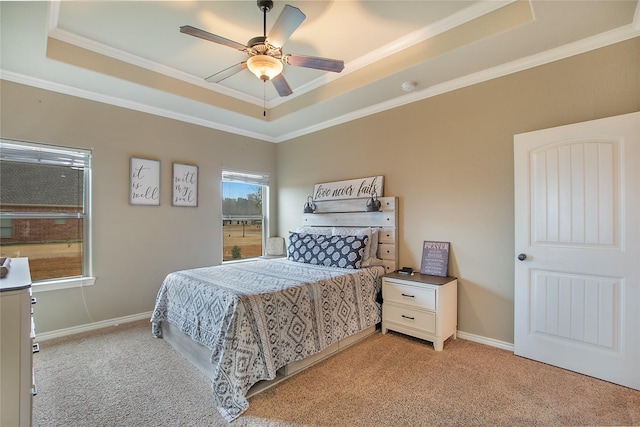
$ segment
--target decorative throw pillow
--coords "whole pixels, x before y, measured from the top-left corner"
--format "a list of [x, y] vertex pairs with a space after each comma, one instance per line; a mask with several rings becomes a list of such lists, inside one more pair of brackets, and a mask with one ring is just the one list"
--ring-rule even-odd
[[369, 259], [374, 258], [377, 262], [378, 240], [378, 228], [368, 227], [363, 228], [349, 227], [333, 227], [333, 235], [349, 236], [349, 235], [361, 238], [368, 237], [366, 247], [363, 256], [363, 262], [362, 266], [380, 265], [376, 263], [370, 264]]
[[352, 269], [360, 269], [367, 238], [362, 239], [355, 236], [332, 236], [309, 234], [305, 234], [290, 232], [288, 252], [288, 259], [298, 262], [319, 265]]

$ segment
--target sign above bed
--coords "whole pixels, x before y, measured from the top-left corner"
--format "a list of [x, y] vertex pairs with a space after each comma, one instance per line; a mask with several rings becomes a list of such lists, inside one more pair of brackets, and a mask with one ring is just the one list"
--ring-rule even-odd
[[374, 194], [379, 197], [383, 196], [383, 188], [384, 176], [371, 177], [317, 184], [314, 186], [313, 201], [320, 201], [365, 198], [369, 198]]

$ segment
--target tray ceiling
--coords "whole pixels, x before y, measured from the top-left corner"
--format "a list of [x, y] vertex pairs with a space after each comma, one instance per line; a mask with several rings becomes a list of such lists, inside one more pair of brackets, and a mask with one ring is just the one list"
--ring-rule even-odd
[[[179, 33], [179, 26], [191, 25], [243, 44], [262, 33], [262, 14], [254, 1], [119, 1], [0, 2], [2, 78], [269, 141], [278, 142], [421, 99], [621, 41], [640, 35], [638, 0], [609, 1], [354, 1], [288, 1], [307, 16], [283, 47], [284, 52], [345, 60], [345, 69], [339, 74], [286, 65], [283, 72], [294, 94], [279, 98], [270, 82], [264, 83], [246, 70], [218, 83], [207, 83], [204, 78], [247, 59], [244, 52]], [[286, 3], [276, 1], [267, 18], [267, 33]], [[415, 90], [406, 93], [402, 87], [404, 82], [415, 82]]]

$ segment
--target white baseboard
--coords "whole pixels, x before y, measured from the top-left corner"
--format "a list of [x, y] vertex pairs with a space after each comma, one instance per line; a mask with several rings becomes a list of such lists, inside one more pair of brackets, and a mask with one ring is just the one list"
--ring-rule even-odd
[[112, 326], [116, 326], [120, 324], [151, 318], [152, 312], [147, 312], [134, 315], [111, 319], [78, 326], [48, 332], [36, 333], [37, 341], [43, 341], [75, 334], [99, 329]]
[[457, 331], [457, 337], [467, 340], [491, 346], [514, 352], [514, 344], [498, 340], [477, 335], [468, 333], [461, 331]]
[[[146, 319], [150, 319], [152, 312], [146, 312], [138, 314], [112, 319], [53, 331], [41, 333], [37, 333], [37, 341], [43, 341], [75, 334], [99, 329], [112, 326], [116, 326], [120, 324]], [[459, 338], [487, 345], [513, 352], [514, 348], [513, 344], [506, 342], [469, 333], [462, 331], [456, 331]]]

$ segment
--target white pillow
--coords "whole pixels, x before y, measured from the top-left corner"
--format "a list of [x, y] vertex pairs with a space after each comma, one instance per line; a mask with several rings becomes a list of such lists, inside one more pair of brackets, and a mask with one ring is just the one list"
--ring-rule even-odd
[[299, 226], [295, 231], [296, 233], [303, 234], [309, 234], [324, 235], [329, 236], [333, 235], [333, 227], [321, 227], [303, 226]]
[[372, 233], [370, 252], [370, 257], [361, 263], [361, 267], [380, 266], [384, 266], [384, 261], [377, 257], [379, 238], [379, 234], [380, 228], [371, 227]]
[[377, 258], [378, 240], [378, 229], [369, 227], [365, 228], [341, 227], [333, 227], [333, 235], [346, 236], [355, 236], [361, 238], [368, 237], [361, 265], [366, 266], [368, 258]]

